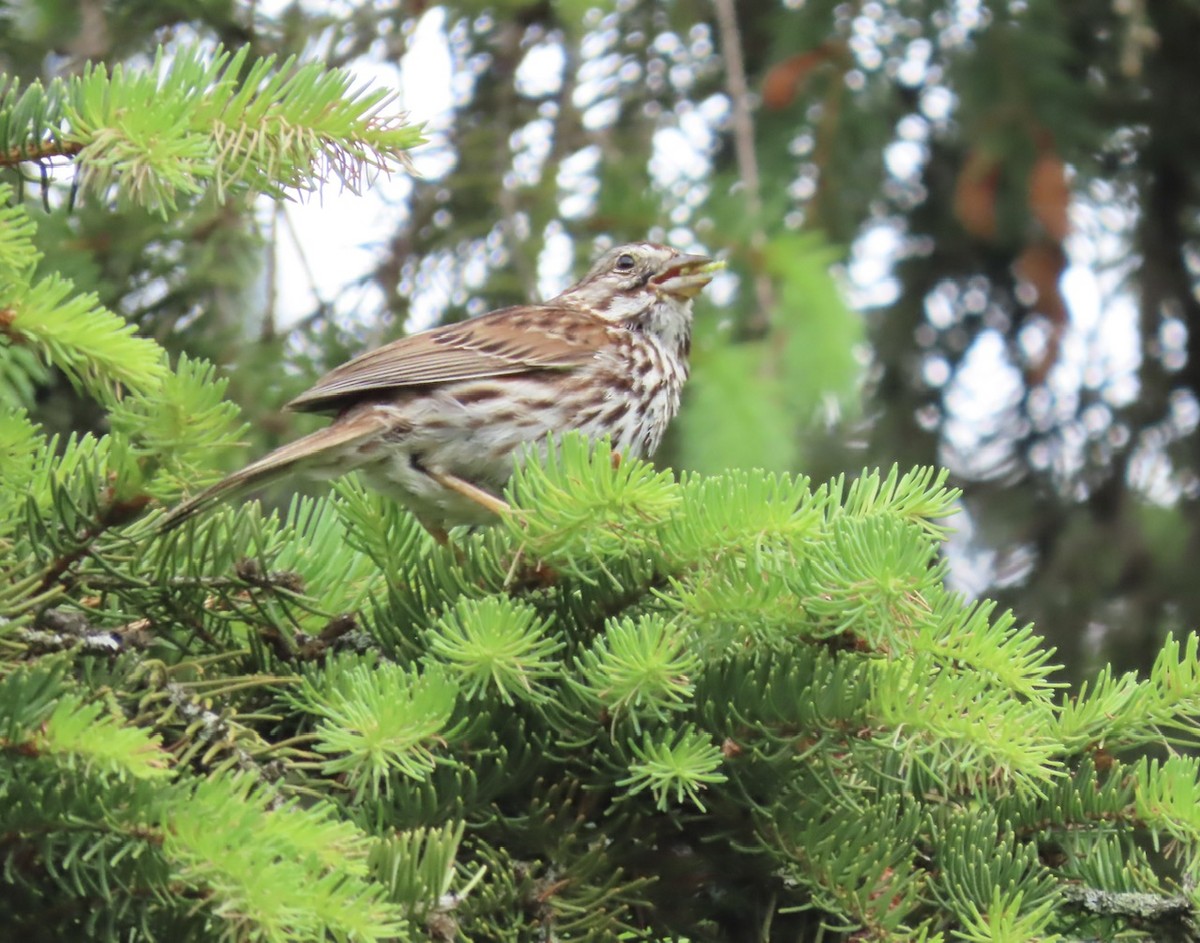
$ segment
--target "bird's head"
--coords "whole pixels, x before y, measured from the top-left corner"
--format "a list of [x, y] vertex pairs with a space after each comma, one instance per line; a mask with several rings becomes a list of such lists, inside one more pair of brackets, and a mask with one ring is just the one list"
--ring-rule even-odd
[[[553, 303], [583, 307], [611, 321], [631, 324], [668, 318], [690, 318], [690, 302], [725, 264], [699, 255], [686, 254], [668, 246], [647, 242], [620, 245], [605, 252], [581, 281], [555, 298]], [[647, 327], [654, 329], [656, 325], [648, 322]]]

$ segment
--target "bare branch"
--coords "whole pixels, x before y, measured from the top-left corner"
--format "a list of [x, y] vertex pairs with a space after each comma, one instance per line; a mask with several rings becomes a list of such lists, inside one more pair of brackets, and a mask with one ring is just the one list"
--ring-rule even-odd
[[[734, 0], [714, 0], [715, 9], [726, 76], [726, 87], [731, 100], [735, 155], [745, 197], [746, 210], [752, 222], [750, 248], [756, 258], [768, 242], [762, 226], [762, 210], [761, 189], [755, 144], [754, 123], [750, 108], [749, 93]], [[744, 326], [746, 333], [753, 337], [762, 337], [770, 328], [770, 314], [774, 306], [774, 292], [769, 276], [755, 263], [754, 287], [757, 304], [755, 313]]]

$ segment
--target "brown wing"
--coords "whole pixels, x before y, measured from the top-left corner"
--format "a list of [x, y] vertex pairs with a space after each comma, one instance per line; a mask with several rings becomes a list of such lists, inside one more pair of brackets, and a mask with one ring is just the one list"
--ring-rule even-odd
[[408, 387], [431, 386], [457, 381], [516, 374], [533, 370], [569, 369], [590, 361], [603, 344], [610, 327], [603, 319], [576, 308], [537, 305], [502, 309], [471, 320], [411, 335], [364, 354], [331, 371], [307, 391], [288, 403], [289, 409], [317, 412], [340, 408], [360, 400], [364, 394]]

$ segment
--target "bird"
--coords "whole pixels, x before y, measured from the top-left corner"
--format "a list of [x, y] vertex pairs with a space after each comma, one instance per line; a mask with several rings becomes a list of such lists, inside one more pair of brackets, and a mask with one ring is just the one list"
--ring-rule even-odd
[[273, 451], [174, 507], [161, 521], [160, 530], [170, 531], [217, 503], [291, 472], [329, 479], [357, 469], [368, 485], [404, 505], [439, 543], [446, 544], [450, 527], [491, 523], [510, 509], [501, 496], [517, 462], [573, 429], [595, 440], [607, 437], [616, 456], [651, 457], [677, 411], [688, 375], [693, 301], [724, 263], [647, 241], [616, 246], [601, 255], [582, 280], [545, 302], [501, 308], [468, 320], [417, 332], [365, 353], [332, 370], [286, 406], [293, 411], [331, 414], [331, 424]]

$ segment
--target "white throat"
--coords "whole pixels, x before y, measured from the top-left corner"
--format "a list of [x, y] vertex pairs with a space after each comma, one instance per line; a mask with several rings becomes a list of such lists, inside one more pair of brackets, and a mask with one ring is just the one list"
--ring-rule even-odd
[[690, 300], [682, 300], [666, 296], [660, 295], [650, 307], [626, 321], [631, 328], [656, 337], [667, 350], [685, 362], [690, 351], [692, 324], [692, 304]]

